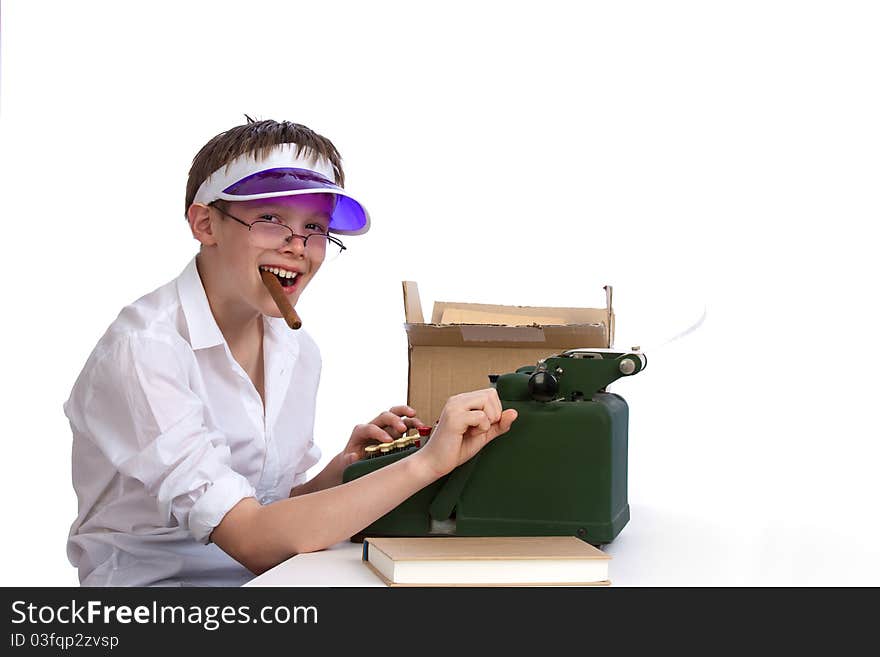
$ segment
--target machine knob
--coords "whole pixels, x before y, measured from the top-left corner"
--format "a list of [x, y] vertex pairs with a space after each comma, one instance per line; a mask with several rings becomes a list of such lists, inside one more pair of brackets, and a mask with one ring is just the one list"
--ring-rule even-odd
[[635, 371], [636, 363], [631, 359], [628, 358], [621, 361], [619, 367], [620, 372], [624, 375], [631, 375]]
[[555, 376], [545, 371], [540, 371], [534, 373], [529, 379], [528, 385], [529, 391], [533, 399], [537, 401], [546, 402], [556, 398], [559, 388], [559, 383]]

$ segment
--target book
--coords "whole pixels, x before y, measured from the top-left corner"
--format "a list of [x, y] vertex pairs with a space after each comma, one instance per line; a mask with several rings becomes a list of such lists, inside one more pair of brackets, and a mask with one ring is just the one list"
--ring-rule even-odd
[[362, 561], [390, 586], [559, 586], [610, 585], [608, 570], [611, 557], [595, 547], [573, 536], [525, 537], [447, 537], [369, 537], [364, 539]]

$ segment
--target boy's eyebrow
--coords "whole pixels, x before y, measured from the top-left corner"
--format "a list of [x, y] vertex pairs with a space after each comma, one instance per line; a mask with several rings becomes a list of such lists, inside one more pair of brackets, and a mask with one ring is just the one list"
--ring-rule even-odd
[[[263, 205], [256, 205], [249, 208], [249, 212], [261, 212], [270, 211], [277, 212], [280, 214], [284, 214], [285, 206], [270, 204], [265, 204]], [[305, 215], [305, 219], [310, 219], [319, 218], [324, 219], [329, 222], [332, 218], [332, 213], [317, 210]]]

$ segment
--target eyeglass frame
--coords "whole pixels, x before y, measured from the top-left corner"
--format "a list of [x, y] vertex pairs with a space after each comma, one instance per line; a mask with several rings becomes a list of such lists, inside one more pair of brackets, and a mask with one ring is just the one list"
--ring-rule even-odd
[[294, 238], [298, 237], [303, 239], [303, 249], [307, 248], [308, 240], [312, 235], [318, 235], [326, 238], [328, 242], [331, 242], [340, 248], [340, 253], [348, 249], [340, 239], [327, 233], [312, 233], [309, 235], [301, 235], [294, 233], [292, 229], [286, 224], [282, 223], [275, 223], [268, 221], [258, 219], [250, 224], [229, 213], [218, 205], [216, 205], [217, 201], [213, 201], [207, 205], [217, 210], [222, 214], [247, 227], [250, 233], [254, 224], [259, 223], [266, 223], [275, 226], [280, 226], [285, 228], [289, 231], [291, 235], [285, 242], [285, 246], [290, 244]]

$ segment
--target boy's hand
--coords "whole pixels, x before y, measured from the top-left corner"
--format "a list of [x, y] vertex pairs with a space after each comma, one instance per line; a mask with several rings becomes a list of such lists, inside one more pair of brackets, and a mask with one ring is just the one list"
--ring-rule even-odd
[[345, 466], [363, 458], [365, 454], [364, 447], [379, 442], [389, 442], [404, 435], [408, 430], [425, 425], [417, 416], [414, 409], [405, 405], [400, 405], [380, 414], [369, 423], [357, 425], [354, 429], [348, 442], [342, 452]]
[[436, 478], [443, 476], [462, 463], [468, 460], [493, 439], [508, 431], [517, 416], [517, 411], [513, 409], [503, 410], [496, 389], [490, 388], [461, 394], [449, 398], [442, 411], [439, 421], [426, 445], [417, 453], [432, 475]]

